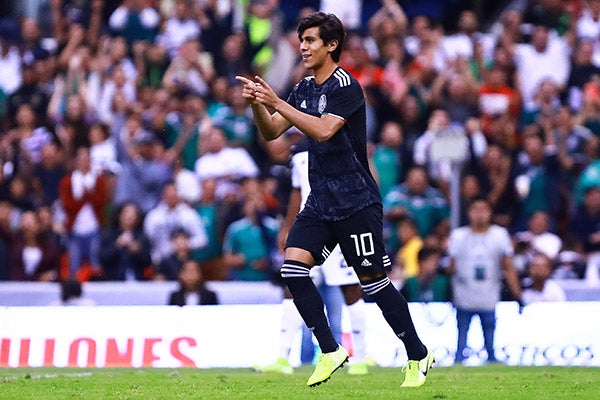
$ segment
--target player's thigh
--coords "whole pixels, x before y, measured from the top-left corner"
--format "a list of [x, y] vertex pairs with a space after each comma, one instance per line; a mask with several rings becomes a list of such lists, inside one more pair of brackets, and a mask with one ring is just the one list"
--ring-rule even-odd
[[380, 205], [375, 204], [361, 210], [352, 216], [345, 220], [336, 222], [334, 226], [336, 236], [343, 254], [348, 265], [354, 268], [358, 276], [362, 280], [368, 280], [385, 276], [386, 273], [392, 266], [390, 258], [386, 252], [383, 239], [382, 210]]
[[361, 286], [357, 283], [358, 284], [344, 285], [341, 286], [342, 292], [344, 296], [345, 302], [348, 305], [352, 305], [357, 302], [363, 298], [363, 292]]
[[312, 255], [315, 264], [322, 264], [329, 255], [335, 246], [335, 237], [331, 228], [328, 222], [318, 219], [303, 211], [296, 218], [290, 229], [286, 243], [286, 251], [291, 248], [298, 248], [308, 251]]

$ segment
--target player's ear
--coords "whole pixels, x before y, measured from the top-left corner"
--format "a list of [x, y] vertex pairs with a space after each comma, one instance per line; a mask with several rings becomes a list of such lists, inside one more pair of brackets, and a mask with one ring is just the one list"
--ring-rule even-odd
[[339, 41], [334, 39], [330, 41], [329, 41], [327, 45], [329, 54], [330, 53], [333, 53], [335, 50], [339, 45]]

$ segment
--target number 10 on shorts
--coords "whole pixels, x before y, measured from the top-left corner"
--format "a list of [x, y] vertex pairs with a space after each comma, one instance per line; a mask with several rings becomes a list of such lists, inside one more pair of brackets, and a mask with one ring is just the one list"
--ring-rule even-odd
[[371, 231], [366, 233], [363, 233], [359, 235], [355, 234], [350, 235], [354, 242], [357, 256], [366, 256], [373, 255], [375, 252], [373, 238]]

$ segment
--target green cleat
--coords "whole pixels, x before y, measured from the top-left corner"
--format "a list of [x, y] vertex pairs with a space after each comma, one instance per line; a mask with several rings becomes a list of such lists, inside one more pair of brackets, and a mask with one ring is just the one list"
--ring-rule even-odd
[[320, 354], [315, 370], [308, 380], [307, 384], [309, 387], [313, 387], [325, 382], [330, 379], [331, 375], [337, 370], [342, 367], [348, 360], [349, 355], [345, 348], [339, 345], [337, 350], [333, 352]]
[[369, 357], [365, 357], [364, 362], [368, 367], [377, 367], [378, 365], [376, 361]]
[[348, 374], [351, 375], [367, 375], [368, 373], [368, 368], [367, 363], [363, 362], [361, 363], [351, 363], [348, 368]]
[[401, 371], [406, 373], [404, 382], [402, 383], [401, 387], [420, 387], [425, 383], [427, 374], [430, 369], [435, 361], [435, 358], [432, 352], [428, 349], [426, 357], [420, 360], [409, 360], [406, 366]]
[[272, 372], [284, 374], [288, 375], [293, 373], [293, 368], [287, 359], [283, 357], [279, 357], [274, 363], [268, 365], [262, 366], [256, 366], [252, 368], [255, 372]]

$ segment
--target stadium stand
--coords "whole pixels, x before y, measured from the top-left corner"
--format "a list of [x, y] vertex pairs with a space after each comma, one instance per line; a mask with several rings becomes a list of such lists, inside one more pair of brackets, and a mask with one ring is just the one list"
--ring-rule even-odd
[[[477, 196], [486, 195], [494, 207], [494, 222], [510, 230], [516, 250], [515, 263], [523, 280], [534, 253], [549, 249], [549, 233], [561, 241], [552, 257], [554, 278], [567, 293], [567, 300], [599, 300], [598, 258], [600, 247], [600, 180], [598, 170], [600, 126], [600, 7], [597, 1], [522, 0], [494, 2], [493, 8], [483, 1], [359, 1], [360, 6], [344, 11], [342, 2], [257, 0], [229, 1], [155, 0], [3, 1], [0, 7], [0, 281], [0, 305], [43, 305], [55, 300], [60, 282], [72, 277], [84, 283], [84, 291], [99, 304], [163, 304], [175, 281], [165, 281], [164, 261], [175, 268], [189, 258], [199, 260], [205, 278], [224, 304], [277, 303], [281, 293], [268, 281], [279, 261], [275, 242], [260, 226], [242, 223], [245, 203], [251, 198], [260, 216], [275, 221], [283, 218], [290, 186], [288, 151], [301, 135], [292, 129], [279, 141], [265, 143], [257, 138], [251, 115], [241, 98], [233, 76], [261, 74], [284, 96], [305, 73], [298, 60], [295, 24], [299, 16], [325, 3], [352, 28], [340, 63], [358, 79], [367, 93], [369, 140], [378, 176], [385, 182], [384, 203], [402, 206], [387, 217], [385, 235], [398, 277], [403, 275], [397, 222], [406, 216], [416, 221], [424, 244], [445, 253], [450, 226], [448, 214], [430, 214], [451, 204], [451, 167], [431, 156], [431, 144], [436, 135], [458, 129], [468, 135], [470, 155], [462, 167], [460, 222], [465, 223], [464, 205]], [[236, 235], [259, 238], [261, 251], [246, 247], [222, 255], [228, 227], [249, 227]], [[186, 226], [172, 217], [196, 211], [201, 223], [179, 241], [173, 237]], [[548, 216], [547, 230], [540, 234], [528, 225], [533, 214], [542, 211]], [[408, 182], [407, 172], [417, 166], [425, 170], [425, 182]], [[263, 274], [240, 274], [236, 267], [242, 264], [269, 270]], [[162, 190], [174, 181], [178, 197], [171, 205]], [[162, 223], [149, 224], [145, 216], [158, 214]], [[245, 263], [231, 262], [242, 256], [257, 257]], [[259, 281], [245, 282], [231, 280], [242, 275]], [[77, 156], [89, 154], [89, 169]], [[152, 245], [160, 235], [160, 249]]]

